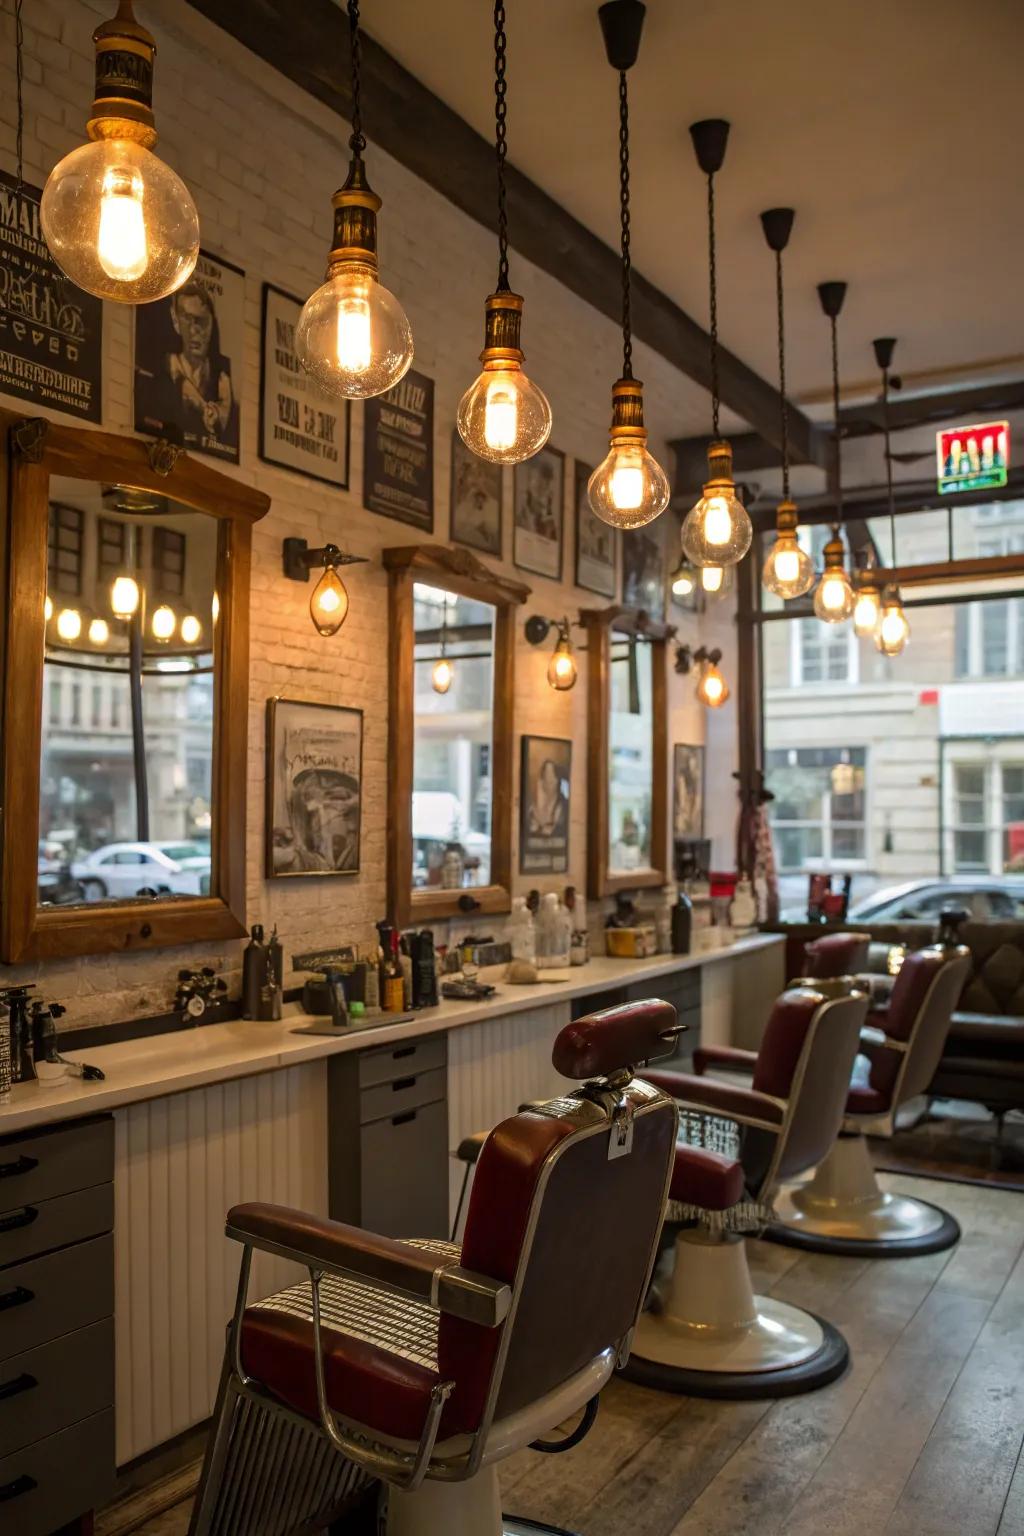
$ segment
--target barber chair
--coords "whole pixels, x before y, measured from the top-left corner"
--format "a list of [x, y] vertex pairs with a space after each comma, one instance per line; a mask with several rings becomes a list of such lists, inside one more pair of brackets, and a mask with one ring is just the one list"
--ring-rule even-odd
[[[843, 1372], [849, 1351], [841, 1334], [823, 1319], [772, 1298], [753, 1295], [743, 1232], [760, 1230], [771, 1218], [772, 1199], [780, 1181], [814, 1165], [828, 1152], [838, 1132], [868, 999], [847, 987], [823, 985], [790, 988], [775, 1001], [758, 1053], [727, 1048], [697, 1047], [693, 1074], [654, 1070], [644, 1076], [678, 1100], [685, 1125], [704, 1124], [720, 1139], [722, 1118], [739, 1128], [734, 1156], [701, 1145], [677, 1145], [666, 1220], [678, 1227], [673, 1247], [659, 1268], [648, 1309], [639, 1322], [625, 1375], [642, 1385], [704, 1397], [752, 1399], [790, 1395], [823, 1386]], [[747, 1070], [754, 1080], [749, 1088], [705, 1076], [708, 1067]]]
[[871, 939], [869, 934], [852, 931], [825, 934], [807, 942], [804, 947], [804, 976], [820, 980], [850, 976], [867, 970]]
[[[559, 1072], [584, 1086], [502, 1122], [488, 1136], [478, 1161], [462, 1242], [399, 1241], [274, 1205], [241, 1205], [228, 1212], [227, 1234], [243, 1245], [237, 1302], [229, 1329], [223, 1377], [189, 1536], [294, 1536], [328, 1527], [374, 1480], [382, 1483], [386, 1536], [486, 1536], [554, 1529], [501, 1514], [496, 1467], [500, 1460], [529, 1445], [541, 1451], [568, 1449], [590, 1429], [600, 1390], [626, 1355], [653, 1268], [676, 1140], [677, 1112], [671, 1097], [633, 1076], [633, 1063], [670, 1054], [678, 1029], [674, 1007], [652, 1000], [603, 1011], [568, 1025], [555, 1040], [553, 1062]], [[246, 1301], [250, 1264], [256, 1248], [297, 1260], [310, 1278], [252, 1305]], [[561, 1442], [537, 1438], [582, 1411], [582, 1424]]]
[[783, 1190], [776, 1202], [776, 1220], [766, 1234], [771, 1240], [815, 1251], [854, 1256], [910, 1256], [940, 1251], [958, 1242], [960, 1227], [951, 1215], [930, 1203], [882, 1191], [878, 1183], [867, 1146], [867, 1135], [891, 1135], [899, 1106], [927, 1090], [943, 1051], [952, 1016], [970, 967], [969, 952], [960, 945], [921, 949], [906, 955], [884, 1007], [876, 1004], [869, 1013], [847, 1098], [841, 1134], [808, 1183]]

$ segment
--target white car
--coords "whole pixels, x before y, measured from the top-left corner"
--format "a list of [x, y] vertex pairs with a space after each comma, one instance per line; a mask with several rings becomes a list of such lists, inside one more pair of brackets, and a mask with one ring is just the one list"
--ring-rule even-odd
[[122, 842], [105, 845], [72, 864], [72, 875], [82, 886], [87, 900], [132, 899], [141, 893], [200, 895], [208, 893], [211, 859], [198, 843], [187, 842]]

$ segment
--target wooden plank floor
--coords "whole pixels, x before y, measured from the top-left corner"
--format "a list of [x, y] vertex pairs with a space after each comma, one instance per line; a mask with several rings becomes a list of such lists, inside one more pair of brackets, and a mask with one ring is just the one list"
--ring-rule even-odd
[[[577, 1449], [560, 1457], [523, 1452], [503, 1465], [502, 1479], [507, 1510], [593, 1536], [1024, 1536], [1024, 1194], [887, 1176], [886, 1185], [940, 1203], [959, 1218], [965, 1235], [958, 1248], [944, 1254], [896, 1261], [829, 1258], [758, 1242], [750, 1244], [756, 1287], [830, 1318], [851, 1342], [852, 1366], [838, 1382], [815, 1394], [767, 1403], [713, 1403], [661, 1394], [615, 1380], [606, 1391], [595, 1429]], [[188, 1511], [183, 1504], [141, 1528], [146, 1536], [184, 1536]]]

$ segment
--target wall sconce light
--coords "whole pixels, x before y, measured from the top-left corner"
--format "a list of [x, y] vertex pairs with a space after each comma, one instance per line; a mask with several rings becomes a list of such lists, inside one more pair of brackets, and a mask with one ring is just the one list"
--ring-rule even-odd
[[292, 537], [283, 540], [283, 572], [288, 579], [308, 583], [310, 571], [319, 566], [323, 571], [310, 599], [310, 616], [320, 636], [328, 637], [337, 633], [344, 623], [349, 607], [348, 593], [338, 573], [338, 567], [356, 563], [366, 563], [366, 558], [342, 552], [336, 545], [330, 543], [322, 547], [310, 549], [305, 539]]
[[684, 600], [692, 596], [700, 583], [700, 576], [698, 572], [686, 558], [682, 557], [679, 564], [669, 577], [671, 593], [677, 598]]
[[703, 645], [696, 649], [686, 645], [677, 647], [675, 658], [675, 671], [682, 675], [688, 675], [695, 665], [699, 668], [696, 696], [706, 707], [714, 709], [721, 707], [730, 697], [730, 691], [718, 666], [722, 656], [721, 648], [709, 649]]
[[526, 622], [524, 628], [527, 641], [532, 645], [543, 644], [553, 626], [557, 631], [557, 639], [547, 667], [547, 682], [555, 691], [569, 691], [574, 687], [578, 676], [578, 667], [570, 636], [571, 623], [567, 616], [559, 620], [533, 614]]

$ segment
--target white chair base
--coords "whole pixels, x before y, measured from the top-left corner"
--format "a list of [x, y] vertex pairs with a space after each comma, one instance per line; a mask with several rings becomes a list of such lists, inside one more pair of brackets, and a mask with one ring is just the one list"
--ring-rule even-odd
[[502, 1513], [497, 1471], [493, 1465], [464, 1483], [425, 1482], [415, 1493], [405, 1494], [393, 1489], [386, 1491], [386, 1515], [383, 1525], [385, 1536], [449, 1536], [525, 1536], [529, 1533], [546, 1532], [558, 1536], [572, 1536], [560, 1529]]
[[832, 1381], [844, 1369], [849, 1353], [845, 1342], [833, 1327], [805, 1311], [768, 1297], [753, 1295], [744, 1239], [732, 1234], [710, 1234], [697, 1227], [679, 1232], [670, 1263], [656, 1281], [650, 1309], [643, 1314], [635, 1332], [630, 1360], [623, 1374], [642, 1384], [697, 1396], [740, 1398], [773, 1397], [811, 1390]]
[[810, 1250], [850, 1256], [911, 1256], [941, 1251], [956, 1244], [961, 1233], [958, 1224], [948, 1213], [926, 1202], [885, 1192], [879, 1185], [864, 1135], [842, 1135], [808, 1183], [789, 1185], [775, 1198], [776, 1221], [765, 1235], [773, 1241]]

